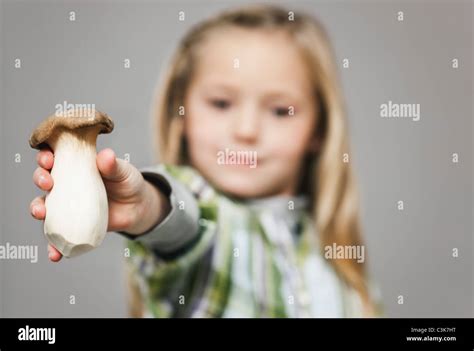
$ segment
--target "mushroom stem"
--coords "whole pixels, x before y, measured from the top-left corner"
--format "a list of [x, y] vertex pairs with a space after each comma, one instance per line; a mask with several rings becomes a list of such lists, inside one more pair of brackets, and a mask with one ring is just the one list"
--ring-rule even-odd
[[99, 131], [99, 127], [89, 127], [76, 130], [64, 130], [48, 142], [54, 153], [55, 160], [51, 173], [54, 184], [52, 190], [48, 194], [45, 201], [46, 209], [46, 216], [44, 224], [44, 231], [48, 241], [52, 244], [66, 257], [71, 257], [79, 255], [99, 246], [105, 237], [108, 221], [108, 207], [107, 196], [104, 185], [96, 164], [96, 141]]

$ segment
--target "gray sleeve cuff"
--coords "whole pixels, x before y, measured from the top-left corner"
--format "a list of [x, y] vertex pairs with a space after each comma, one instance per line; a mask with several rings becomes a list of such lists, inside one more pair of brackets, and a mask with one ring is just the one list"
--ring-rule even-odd
[[166, 254], [172, 253], [180, 250], [187, 246], [198, 236], [199, 228], [199, 209], [197, 201], [191, 192], [186, 186], [169, 175], [163, 167], [157, 166], [145, 168], [140, 170], [144, 178], [159, 189], [169, 198], [171, 206], [171, 211], [163, 221], [147, 232], [140, 235], [125, 235], [130, 239], [140, 242], [154, 250]]

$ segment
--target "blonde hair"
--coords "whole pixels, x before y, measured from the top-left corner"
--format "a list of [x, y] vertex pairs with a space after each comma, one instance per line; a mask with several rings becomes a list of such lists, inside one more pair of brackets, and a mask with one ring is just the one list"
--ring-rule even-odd
[[[343, 162], [343, 155], [349, 152], [347, 125], [340, 86], [338, 85], [337, 68], [328, 37], [321, 25], [313, 18], [304, 14], [294, 14], [274, 5], [254, 5], [224, 12], [197, 25], [184, 37], [176, 51], [158, 94], [155, 127], [159, 132], [156, 147], [160, 162], [172, 164], [187, 164], [187, 150], [183, 132], [183, 120], [178, 111], [183, 106], [187, 90], [193, 76], [198, 58], [200, 44], [212, 33], [226, 27], [233, 26], [258, 29], [282, 29], [289, 33], [300, 50], [307, 63], [320, 109], [318, 126], [316, 132], [321, 141], [319, 152], [308, 160], [302, 182], [302, 191], [310, 195], [312, 205], [311, 209], [322, 248], [328, 245], [362, 245], [358, 208], [358, 198], [353, 174], [350, 162]], [[336, 259], [329, 261], [343, 280], [360, 294], [368, 315], [372, 314], [372, 305], [368, 291], [365, 265], [350, 259]]]

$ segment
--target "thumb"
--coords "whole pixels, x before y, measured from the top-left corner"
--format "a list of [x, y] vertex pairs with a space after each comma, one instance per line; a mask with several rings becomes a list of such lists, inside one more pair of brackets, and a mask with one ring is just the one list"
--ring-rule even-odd
[[108, 148], [103, 150], [98, 153], [96, 161], [98, 169], [104, 179], [115, 182], [119, 182], [124, 180], [128, 178], [130, 174], [130, 168], [128, 163], [123, 160], [116, 158], [115, 154], [113, 150]]

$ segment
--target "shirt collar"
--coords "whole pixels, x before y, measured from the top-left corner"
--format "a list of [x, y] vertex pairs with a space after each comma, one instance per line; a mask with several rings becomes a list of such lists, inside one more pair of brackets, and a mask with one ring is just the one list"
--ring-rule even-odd
[[308, 197], [304, 195], [292, 196], [285, 196], [280, 195], [276, 196], [272, 196], [263, 198], [244, 200], [243, 204], [247, 205], [250, 210], [258, 213], [269, 212], [274, 216], [283, 220], [287, 225], [291, 232], [295, 234], [299, 233], [302, 216], [309, 209], [309, 202]]

